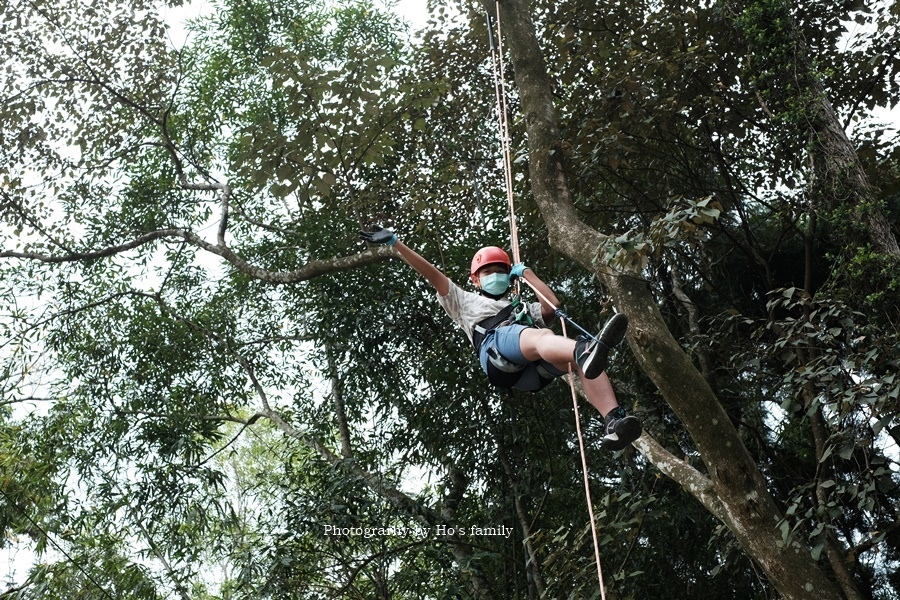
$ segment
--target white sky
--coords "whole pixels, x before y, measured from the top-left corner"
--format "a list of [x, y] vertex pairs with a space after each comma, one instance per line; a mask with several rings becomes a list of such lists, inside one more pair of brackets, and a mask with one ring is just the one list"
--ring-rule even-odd
[[395, 12], [403, 17], [412, 24], [413, 31], [419, 29], [425, 25], [428, 16], [426, 4], [426, 0], [399, 0], [394, 8]]

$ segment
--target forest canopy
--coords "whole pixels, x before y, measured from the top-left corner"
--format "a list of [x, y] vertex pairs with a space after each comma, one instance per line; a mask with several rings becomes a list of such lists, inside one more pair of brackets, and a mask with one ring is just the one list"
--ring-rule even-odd
[[381, 3], [368, 0], [216, 0], [177, 37], [165, 17], [178, 1], [5, 0], [0, 22], [0, 548], [36, 557], [1, 574], [0, 599], [477, 598], [599, 598], [571, 392], [561, 381], [536, 394], [499, 392], [484, 380], [467, 339], [442, 312], [431, 289], [389, 247], [364, 244], [358, 231], [385, 224], [457, 283], [466, 286], [472, 252], [484, 245], [510, 246], [486, 13], [498, 11], [506, 70], [517, 221], [523, 260], [554, 289], [575, 321], [593, 328], [616, 310], [631, 318], [627, 342], [614, 352], [609, 372], [621, 404], [643, 421], [645, 433], [632, 449], [601, 451], [602, 421], [581, 398], [580, 413], [606, 598], [687, 598], [891, 599], [900, 594], [900, 470], [900, 328], [900, 137], [886, 114], [900, 102], [900, 3], [880, 1], [787, 3], [783, 0], [555, 2], [521, 0], [429, 2], [429, 21], [419, 33]]

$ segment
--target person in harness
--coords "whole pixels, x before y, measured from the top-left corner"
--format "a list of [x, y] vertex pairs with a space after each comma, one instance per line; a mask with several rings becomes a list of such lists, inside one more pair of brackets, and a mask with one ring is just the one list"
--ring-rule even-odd
[[[601, 445], [607, 450], [621, 450], [638, 438], [642, 431], [641, 422], [619, 406], [610, 381], [605, 371], [610, 350], [624, 338], [628, 323], [626, 315], [619, 313], [610, 318], [596, 337], [580, 336], [575, 340], [555, 333], [547, 327], [554, 319], [559, 302], [553, 291], [529, 268], [521, 263], [513, 265], [505, 251], [497, 246], [482, 247], [472, 258], [470, 277], [478, 293], [464, 291], [431, 263], [399, 240], [393, 231], [376, 225], [369, 231], [361, 231], [360, 235], [366, 242], [391, 245], [407, 263], [435, 288], [439, 303], [472, 342], [481, 365], [491, 383], [498, 388], [536, 392], [567, 372], [570, 363], [579, 376], [587, 399], [604, 418], [605, 430]], [[506, 299], [511, 281], [521, 277], [538, 292], [539, 302], [523, 303], [517, 298]]]

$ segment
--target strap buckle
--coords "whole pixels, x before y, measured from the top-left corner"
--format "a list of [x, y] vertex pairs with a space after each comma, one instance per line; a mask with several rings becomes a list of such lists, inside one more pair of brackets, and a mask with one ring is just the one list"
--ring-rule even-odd
[[533, 321], [529, 313], [527, 304], [521, 301], [520, 297], [516, 294], [511, 296], [511, 304], [513, 308], [512, 317], [510, 321], [513, 323], [529, 326], [533, 326]]

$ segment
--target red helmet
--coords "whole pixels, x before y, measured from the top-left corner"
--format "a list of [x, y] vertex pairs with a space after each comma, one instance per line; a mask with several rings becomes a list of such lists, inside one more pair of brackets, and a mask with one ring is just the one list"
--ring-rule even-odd
[[502, 264], [506, 266], [508, 271], [512, 265], [508, 254], [501, 248], [494, 246], [488, 246], [477, 251], [471, 262], [470, 277], [474, 283], [476, 271], [489, 264]]

